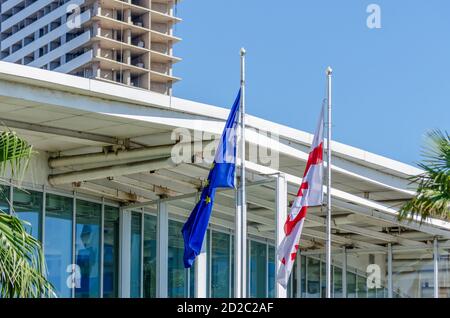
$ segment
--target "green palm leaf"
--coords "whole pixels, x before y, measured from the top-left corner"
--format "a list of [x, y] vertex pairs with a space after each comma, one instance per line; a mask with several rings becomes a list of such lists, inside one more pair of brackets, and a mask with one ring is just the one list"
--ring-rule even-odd
[[[8, 214], [0, 210], [0, 298], [11, 297], [50, 297], [55, 296], [52, 285], [46, 278], [46, 268], [45, 261], [40, 242], [27, 232], [22, 222], [13, 214]], [[12, 177], [21, 180], [28, 165], [29, 160], [33, 153], [32, 147], [24, 140], [17, 136], [14, 132], [8, 131], [0, 132], [0, 175], [3, 177], [9, 168]]]
[[419, 215], [422, 221], [429, 217], [435, 217], [443, 219], [450, 219], [450, 134], [435, 130], [427, 134], [429, 142], [424, 148], [422, 154], [424, 158], [419, 167], [423, 169], [424, 173], [411, 178], [411, 182], [418, 184], [416, 196], [409, 201], [405, 203], [399, 211], [399, 219], [407, 218], [411, 219]]

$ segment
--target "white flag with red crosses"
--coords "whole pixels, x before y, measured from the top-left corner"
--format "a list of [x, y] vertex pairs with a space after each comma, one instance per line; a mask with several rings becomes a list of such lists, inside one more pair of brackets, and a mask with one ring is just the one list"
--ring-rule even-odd
[[324, 124], [323, 111], [323, 106], [319, 120], [311, 147], [307, 163], [300, 188], [299, 188], [297, 196], [292, 206], [284, 226], [285, 237], [278, 247], [277, 252], [278, 258], [281, 263], [278, 270], [277, 277], [277, 281], [286, 289], [289, 278], [298, 250], [301, 233], [308, 207], [313, 206], [322, 206], [323, 198], [323, 128]]

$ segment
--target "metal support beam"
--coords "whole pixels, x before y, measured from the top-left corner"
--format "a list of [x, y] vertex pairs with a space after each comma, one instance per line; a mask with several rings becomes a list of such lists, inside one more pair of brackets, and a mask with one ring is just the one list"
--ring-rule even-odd
[[[287, 182], [285, 177], [282, 173], [276, 177], [276, 247], [278, 247], [282, 241], [285, 235], [284, 230], [284, 224], [286, 220], [287, 214]], [[275, 275], [275, 298], [287, 298], [287, 291], [278, 283], [277, 279], [277, 275]], [[277, 256], [275, 256], [275, 260], [277, 272], [278, 273], [281, 262], [279, 262]]]
[[129, 298], [130, 296], [131, 256], [131, 211], [125, 211], [121, 210], [120, 217], [120, 276], [120, 298]]
[[162, 298], [168, 298], [168, 212], [167, 203], [161, 201], [158, 203], [157, 226], [157, 297]]
[[94, 141], [106, 144], [117, 145], [121, 144], [120, 139], [113, 137], [92, 133], [85, 132], [62, 128], [53, 127], [49, 126], [24, 122], [8, 119], [0, 118], [0, 123], [5, 126], [12, 128], [21, 129], [38, 132], [68, 137], [86, 140]]
[[51, 185], [69, 184], [73, 182], [87, 181], [130, 174], [166, 168], [175, 166], [175, 165], [171, 158], [164, 158], [162, 159], [148, 160], [135, 163], [123, 164], [90, 169], [52, 175], [49, 175], [48, 180]]

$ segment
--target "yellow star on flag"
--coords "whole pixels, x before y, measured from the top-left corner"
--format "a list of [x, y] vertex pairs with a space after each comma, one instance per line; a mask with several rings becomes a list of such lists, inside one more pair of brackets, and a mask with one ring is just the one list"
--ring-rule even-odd
[[205, 201], [208, 205], [211, 201], [211, 198], [208, 196], [206, 196]]

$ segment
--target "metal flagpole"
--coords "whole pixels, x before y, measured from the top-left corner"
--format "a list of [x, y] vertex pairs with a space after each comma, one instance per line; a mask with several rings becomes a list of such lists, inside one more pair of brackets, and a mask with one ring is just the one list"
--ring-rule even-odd
[[332, 70], [329, 66], [326, 71], [327, 77], [328, 86], [327, 93], [327, 107], [328, 111], [327, 122], [327, 207], [326, 230], [326, 298], [331, 298], [331, 286], [332, 288], [331, 279], [331, 124], [332, 112], [331, 89], [331, 84]]
[[238, 298], [246, 297], [246, 256], [247, 218], [246, 207], [245, 184], [245, 104], [245, 56], [246, 52], [244, 48], [241, 48], [240, 52], [241, 62], [241, 81], [240, 86], [241, 90], [240, 109], [240, 156], [241, 160], [240, 181], [238, 191], [236, 191], [236, 206], [235, 229], [235, 280], [235, 297]]

